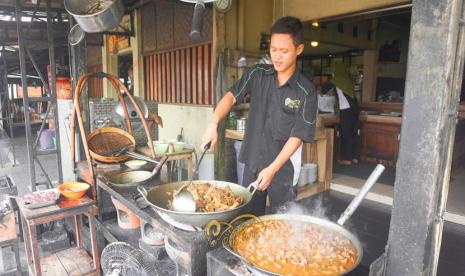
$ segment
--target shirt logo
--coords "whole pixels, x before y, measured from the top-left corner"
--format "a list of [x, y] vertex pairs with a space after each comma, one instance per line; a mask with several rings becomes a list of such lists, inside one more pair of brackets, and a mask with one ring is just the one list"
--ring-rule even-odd
[[285, 99], [285, 106], [292, 109], [296, 109], [298, 108], [300, 104], [300, 100], [293, 100], [289, 97]]

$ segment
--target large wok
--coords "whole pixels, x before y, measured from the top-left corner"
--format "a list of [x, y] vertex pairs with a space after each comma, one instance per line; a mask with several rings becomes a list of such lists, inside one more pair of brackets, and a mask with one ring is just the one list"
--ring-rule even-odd
[[139, 170], [130, 171], [111, 174], [105, 176], [110, 185], [117, 189], [124, 189], [136, 187], [140, 185], [144, 184], [150, 180], [159, 172], [166, 161], [167, 161], [168, 157], [169, 156], [165, 155], [158, 161], [154, 160], [150, 161], [156, 164], [152, 172], [149, 171]]
[[257, 222], [257, 221], [272, 220], [287, 220], [300, 221], [306, 223], [312, 224], [337, 233], [340, 234], [352, 242], [357, 251], [357, 259], [354, 265], [351, 269], [345, 271], [343, 274], [345, 274], [357, 267], [361, 260], [363, 255], [363, 250], [360, 242], [358, 238], [342, 226], [350, 217], [360, 204], [363, 199], [385, 169], [382, 165], [378, 164], [378, 165], [362, 187], [357, 195], [342, 214], [336, 223], [328, 220], [316, 217], [304, 215], [282, 214], [261, 216], [247, 221], [233, 229], [229, 238], [223, 240], [223, 247], [231, 253], [240, 259], [253, 270], [257, 271], [266, 275], [279, 275], [274, 273], [253, 265], [249, 262], [236, 251], [231, 243], [236, 235], [240, 235], [241, 229]]
[[193, 185], [207, 182], [220, 188], [229, 187], [236, 196], [241, 196], [245, 200], [243, 204], [233, 209], [213, 212], [184, 212], [174, 211], [167, 208], [168, 203], [172, 198], [171, 194], [187, 182], [185, 181], [170, 183], [156, 186], [147, 191], [141, 186], [137, 187], [140, 193], [150, 206], [159, 214], [161, 218], [171, 224], [176, 225], [172, 223], [173, 221], [181, 224], [193, 226], [197, 228], [203, 228], [206, 224], [212, 220], [216, 220], [225, 222], [229, 222], [233, 218], [244, 213], [252, 197], [252, 193], [249, 192], [248, 188], [237, 184], [221, 181], [216, 181], [194, 180]]

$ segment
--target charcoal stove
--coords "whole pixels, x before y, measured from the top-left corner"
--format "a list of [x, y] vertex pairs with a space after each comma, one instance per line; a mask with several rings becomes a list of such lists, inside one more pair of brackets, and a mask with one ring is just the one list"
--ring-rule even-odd
[[230, 276], [247, 275], [260, 276], [265, 275], [257, 271], [252, 271], [248, 268], [246, 264], [244, 263], [238, 258], [229, 252], [225, 249], [221, 247], [211, 251], [207, 253], [207, 275], [212, 276]]
[[[159, 254], [157, 246], [150, 247], [146, 242], [148, 237], [150, 241], [156, 243], [160, 242], [158, 235], [154, 235], [155, 232], [161, 232], [165, 237], [163, 244], [163, 248], [165, 245], [165, 239], [169, 239], [169, 245], [177, 249], [174, 259], [179, 260], [176, 256], [179, 254], [186, 258], [177, 262], [177, 275], [203, 276], [207, 274], [207, 258], [206, 256], [207, 252], [214, 249], [210, 246], [203, 230], [201, 231], [184, 231], [169, 224], [164, 220], [138, 196], [138, 193], [133, 190], [115, 190], [104, 176], [97, 179], [97, 185], [100, 196], [103, 190], [116, 199], [130, 210], [136, 214], [141, 221], [141, 234], [145, 233], [144, 241], [141, 236], [140, 245], [144, 246], [144, 250], [155, 255]], [[159, 180], [153, 180], [143, 185], [148, 189], [159, 184]]]
[[140, 224], [141, 236], [141, 240], [146, 244], [153, 246], [164, 246], [164, 238], [165, 236], [159, 231], [158, 231], [151, 225], [147, 222], [143, 220], [141, 220]]

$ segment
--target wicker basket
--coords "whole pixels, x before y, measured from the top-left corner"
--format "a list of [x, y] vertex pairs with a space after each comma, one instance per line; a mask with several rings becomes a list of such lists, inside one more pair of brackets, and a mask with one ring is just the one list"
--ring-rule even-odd
[[122, 162], [128, 159], [128, 155], [124, 154], [117, 156], [106, 155], [103, 153], [106, 153], [120, 149], [123, 149], [129, 145], [131, 146], [127, 149], [132, 152], [135, 148], [135, 141], [134, 137], [127, 132], [121, 129], [112, 127], [107, 127], [105, 128], [101, 128], [94, 131], [87, 137], [87, 141], [89, 148], [90, 155], [96, 160], [101, 162], [110, 163], [117, 163]]

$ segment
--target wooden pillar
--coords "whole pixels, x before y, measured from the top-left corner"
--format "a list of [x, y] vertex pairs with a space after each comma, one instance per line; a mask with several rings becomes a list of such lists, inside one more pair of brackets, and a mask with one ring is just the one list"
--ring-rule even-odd
[[362, 98], [362, 102], [370, 102], [375, 100], [376, 94], [376, 86], [378, 59], [378, 54], [377, 50], [365, 50], [363, 53], [363, 77]]
[[456, 125], [458, 102], [463, 67], [464, 51], [463, 25], [459, 21], [464, 12], [463, 0], [414, 0], [413, 4], [403, 118], [401, 133], [400, 152], [394, 189], [394, 197], [388, 242], [384, 258], [372, 265], [370, 275], [436, 275], [442, 236], [444, 214], [450, 177], [451, 155]]
[[[216, 9], [213, 9], [213, 27], [212, 52], [213, 50], [212, 59], [212, 64], [214, 95], [215, 106], [223, 94], [226, 87], [224, 87], [226, 75], [222, 69], [224, 66], [224, 56], [223, 56], [225, 45], [225, 24], [224, 14], [216, 11]], [[226, 171], [225, 144], [225, 119], [218, 125], [218, 138], [214, 153], [215, 173], [215, 179], [221, 180], [225, 180]], [[218, 76], [219, 73], [222, 76]]]

